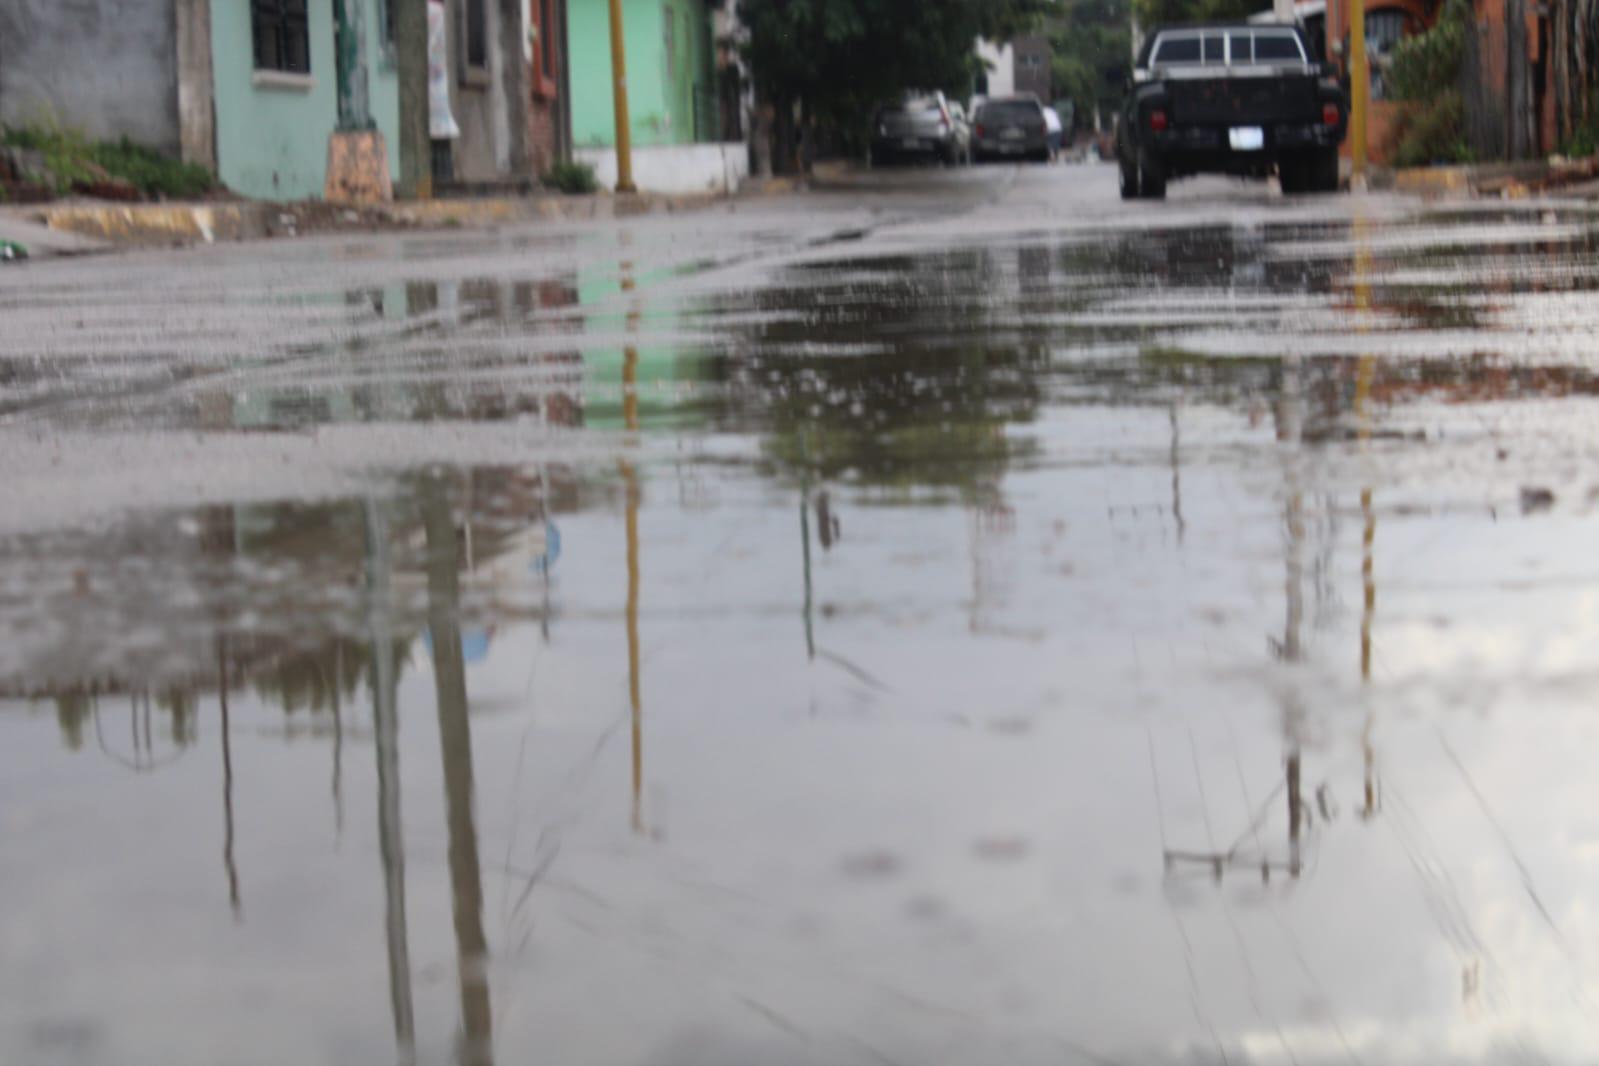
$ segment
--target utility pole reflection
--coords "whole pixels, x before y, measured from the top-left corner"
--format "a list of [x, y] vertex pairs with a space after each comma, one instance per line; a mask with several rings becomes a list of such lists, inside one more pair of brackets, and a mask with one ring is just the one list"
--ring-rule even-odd
[[809, 479], [807, 474], [802, 484], [799, 507], [801, 532], [804, 600], [802, 613], [804, 624], [806, 649], [808, 661], [814, 661], [815, 657], [811, 539], [809, 521]]
[[[644, 831], [642, 805], [643, 751], [639, 611], [640, 580], [638, 514], [640, 499], [639, 479], [633, 463], [624, 458], [618, 461], [625, 488], [625, 509], [627, 587], [626, 618], [631, 736], [631, 827], [636, 834]], [[624, 423], [631, 444], [639, 430], [637, 379], [639, 351], [632, 339], [638, 331], [641, 316], [637, 304], [630, 301], [626, 322], [629, 342], [624, 349], [622, 373], [622, 396]], [[632, 261], [622, 262], [622, 290], [631, 295], [635, 289]]]
[[427, 551], [428, 621], [431, 641], [445, 791], [448, 834], [448, 858], [452, 890], [462, 1031], [458, 1060], [465, 1066], [488, 1066], [493, 1062], [492, 1011], [488, 973], [488, 949], [482, 921], [483, 897], [480, 862], [474, 816], [473, 757], [460, 624], [460, 547], [444, 486], [430, 480], [422, 499]]
[[223, 802], [225, 826], [223, 856], [230, 903], [235, 921], [242, 921], [242, 907], [238, 873], [234, 855], [234, 842], [233, 775], [231, 753], [231, 726], [229, 704], [229, 681], [227, 665], [225, 636], [218, 633], [216, 644], [218, 665], [221, 730], [221, 750], [223, 769]]
[[415, 1061], [415, 1023], [409, 963], [406, 915], [403, 838], [401, 827], [396, 674], [390, 615], [391, 611], [389, 533], [384, 504], [369, 498], [366, 503], [366, 520], [370, 625], [373, 652], [370, 681], [373, 703], [373, 725], [377, 757], [379, 836], [385, 895], [385, 932], [389, 970], [391, 1001], [397, 1047], [402, 1064]]
[[[1304, 543], [1306, 538], [1304, 497], [1300, 470], [1304, 432], [1303, 358], [1298, 354], [1284, 356], [1279, 431], [1281, 442], [1290, 450], [1286, 460], [1286, 490], [1285, 519], [1287, 542], [1285, 557], [1285, 626], [1281, 652], [1282, 660], [1292, 666], [1302, 661]], [[1286, 761], [1286, 786], [1289, 820], [1289, 876], [1298, 878], [1302, 870], [1301, 841], [1303, 814], [1301, 791], [1301, 732], [1303, 713], [1297, 689], [1299, 677], [1288, 677], [1283, 726], [1289, 749]]]
[[[1360, 492], [1362, 519], [1362, 579], [1363, 601], [1360, 631], [1360, 674], [1363, 688], [1370, 683], [1372, 671], [1372, 632], [1376, 607], [1376, 588], [1374, 570], [1374, 554], [1376, 523], [1372, 488], [1368, 483]], [[1357, 328], [1362, 332], [1366, 330], [1365, 315], [1370, 306], [1371, 251], [1366, 239], [1368, 223], [1364, 216], [1357, 216], [1354, 222], [1355, 245], [1354, 268], [1355, 275], [1354, 304], [1359, 320]], [[1367, 460], [1371, 432], [1370, 395], [1375, 373], [1375, 356], [1366, 354], [1359, 357], [1356, 380], [1355, 409], [1362, 460]], [[1380, 808], [1380, 787], [1377, 781], [1373, 737], [1376, 718], [1368, 707], [1362, 738], [1363, 760], [1363, 797], [1361, 817], [1369, 821]]]

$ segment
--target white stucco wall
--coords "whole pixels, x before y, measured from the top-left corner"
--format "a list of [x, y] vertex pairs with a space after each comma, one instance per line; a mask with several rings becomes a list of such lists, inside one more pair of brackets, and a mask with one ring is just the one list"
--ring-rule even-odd
[[1013, 47], [1008, 43], [996, 43], [980, 40], [976, 44], [977, 55], [987, 65], [989, 82], [988, 96], [1007, 96], [1015, 93], [1015, 56]]
[[[663, 193], [734, 192], [748, 179], [748, 148], [741, 142], [633, 147], [632, 166], [634, 183], [640, 191]], [[607, 189], [614, 189], [617, 175], [615, 151], [609, 147], [579, 147], [574, 150], [575, 159], [592, 166], [600, 183]]]

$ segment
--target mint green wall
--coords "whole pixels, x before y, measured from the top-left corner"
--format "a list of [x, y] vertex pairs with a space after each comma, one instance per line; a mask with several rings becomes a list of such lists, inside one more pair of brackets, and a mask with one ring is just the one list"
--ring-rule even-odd
[[[624, 25], [632, 141], [637, 146], [690, 143], [694, 142], [693, 85], [697, 80], [708, 84], [711, 73], [708, 16], [703, 0], [624, 0]], [[606, 0], [568, 0], [568, 24], [574, 145], [581, 147], [608, 146], [614, 143], [614, 128], [608, 7]], [[667, 70], [664, 15], [669, 6], [675, 16], [676, 73]]]
[[[337, 122], [332, 0], [309, 0], [311, 84], [308, 89], [256, 86], [253, 81], [253, 51], [248, 3], [237, 0], [211, 0], [211, 16], [218, 169], [221, 182], [240, 195], [273, 200], [319, 199], [324, 189], [328, 138]], [[377, 0], [366, 0], [369, 89], [373, 117], [386, 140], [392, 174], [398, 175], [398, 77], [383, 55]]]

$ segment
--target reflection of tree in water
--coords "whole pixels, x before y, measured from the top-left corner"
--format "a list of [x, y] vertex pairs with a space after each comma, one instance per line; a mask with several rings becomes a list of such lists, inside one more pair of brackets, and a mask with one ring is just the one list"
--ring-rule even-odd
[[830, 278], [825, 267], [818, 283], [770, 290], [753, 297], [758, 310], [746, 354], [731, 367], [736, 419], [748, 419], [767, 435], [766, 454], [778, 467], [820, 480], [842, 479], [873, 487], [953, 489], [968, 499], [990, 491], [1009, 464], [1033, 449], [1006, 432], [1008, 424], [1030, 421], [1042, 400], [1038, 374], [1048, 361], [1042, 343], [997, 342], [975, 327], [991, 294], [983, 283], [989, 263], [982, 252], [960, 252], [850, 265], [849, 274]]
[[[373, 649], [370, 642], [343, 638], [334, 638], [316, 648], [292, 652], [256, 669], [251, 678], [251, 684], [264, 701], [275, 704], [291, 715], [303, 710], [316, 714], [337, 710], [356, 693], [357, 688], [369, 679], [373, 660]], [[397, 677], [405, 665], [408, 641], [402, 639], [392, 642]]]
[[[52, 696], [63, 745], [71, 751], [82, 751], [89, 731], [93, 728], [98, 694], [86, 687], [56, 691]], [[198, 738], [198, 698], [195, 688], [173, 686], [154, 694], [153, 702], [167, 717], [167, 738], [175, 749], [191, 747]]]
[[191, 688], [170, 688], [158, 693], [155, 698], [156, 705], [168, 713], [171, 740], [177, 747], [186, 747], [194, 743], [197, 735], [197, 693]]
[[56, 712], [64, 745], [72, 751], [80, 751], [84, 746], [85, 729], [93, 710], [92, 698], [83, 690], [59, 694], [55, 698]]
[[[219, 688], [214, 638], [227, 633], [225, 669], [233, 691], [248, 688], [287, 713], [338, 714], [370, 676], [374, 655], [370, 638], [359, 634], [367, 583], [367, 540], [361, 503], [347, 500], [324, 503], [292, 502], [205, 508], [193, 513], [194, 539], [172, 534], [180, 519], [168, 515], [148, 528], [119, 529], [113, 538], [57, 538], [41, 565], [91, 575], [82, 580], [99, 600], [79, 617], [59, 646], [45, 646], [38, 655], [40, 679], [21, 676], [0, 680], [7, 696], [52, 703], [64, 747], [77, 752], [93, 745], [97, 713], [114, 741], [125, 738], [129, 698], [138, 700], [142, 745], [145, 717], [151, 718], [150, 740], [181, 751], [199, 740], [203, 700]], [[482, 468], [451, 477], [447, 491], [457, 521], [464, 607], [474, 619], [494, 620], [510, 612], [547, 609], [528, 606], [530, 595], [509, 606], [500, 598], [520, 584], [543, 582], [535, 555], [554, 516], [605, 504], [617, 488], [599, 480], [581, 481], [570, 466], [544, 466], [535, 471], [522, 468]], [[401, 586], [396, 597], [392, 656], [404, 665], [411, 642], [426, 624], [421, 586], [427, 562], [419, 479], [405, 479], [396, 488], [389, 534]], [[83, 656], [81, 648], [116, 650], [131, 627], [155, 626], [164, 657], [154, 662], [143, 645], [132, 646], [107, 667]], [[147, 598], [152, 580], [165, 589], [182, 589], [192, 600], [170, 614], [151, 610]], [[142, 560], [128, 580], [114, 567], [102, 573], [93, 560], [125, 557]], [[249, 635], [238, 634], [232, 621], [246, 611], [256, 617]]]

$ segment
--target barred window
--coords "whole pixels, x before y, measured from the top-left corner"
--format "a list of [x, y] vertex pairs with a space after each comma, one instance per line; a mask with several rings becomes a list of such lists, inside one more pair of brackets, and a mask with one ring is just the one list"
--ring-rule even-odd
[[486, 70], [489, 64], [487, 0], [465, 0], [464, 6], [463, 67]]
[[302, 74], [310, 74], [309, 31], [306, 0], [251, 0], [251, 16], [255, 69]]

